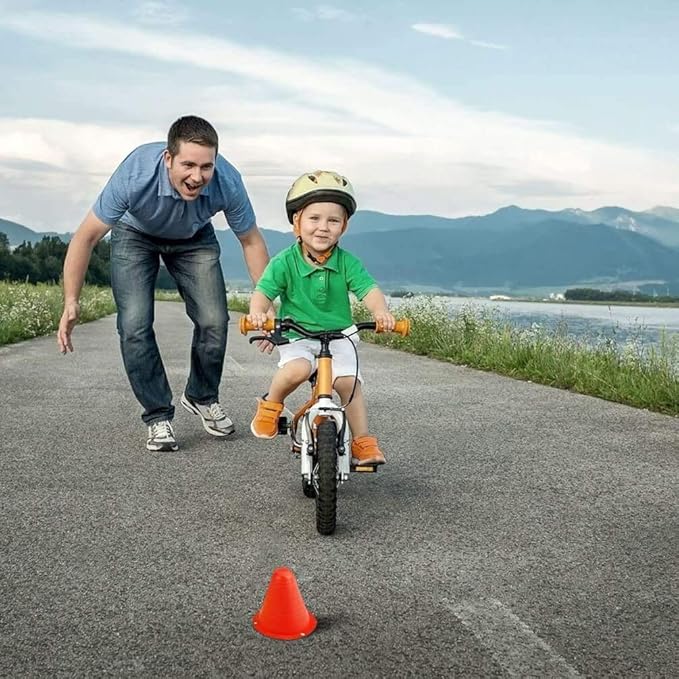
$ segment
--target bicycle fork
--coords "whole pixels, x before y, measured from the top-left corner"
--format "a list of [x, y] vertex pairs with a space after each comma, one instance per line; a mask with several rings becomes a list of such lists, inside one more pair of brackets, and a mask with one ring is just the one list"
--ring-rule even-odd
[[313, 482], [315, 446], [315, 424], [321, 419], [334, 419], [337, 429], [337, 481], [338, 485], [348, 480], [351, 470], [351, 453], [349, 429], [347, 425], [344, 411], [329, 398], [322, 397], [299, 419], [297, 439], [300, 445], [301, 471], [303, 477], [309, 483]]

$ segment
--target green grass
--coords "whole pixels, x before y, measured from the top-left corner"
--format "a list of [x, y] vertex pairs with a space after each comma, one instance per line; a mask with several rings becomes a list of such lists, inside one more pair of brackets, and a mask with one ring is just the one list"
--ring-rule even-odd
[[[7, 344], [47, 334], [56, 331], [63, 311], [63, 299], [61, 286], [51, 284], [25, 284], [0, 282], [0, 345]], [[110, 288], [101, 288], [94, 286], [84, 286], [81, 297], [81, 322], [91, 321], [114, 312], [115, 306]]]
[[[401, 350], [516, 378], [561, 388], [671, 415], [679, 415], [679, 336], [664, 334], [658, 347], [642, 346], [632, 343], [620, 348], [609, 340], [592, 345], [567, 336], [567, 325], [561, 324], [553, 333], [540, 328], [520, 328], [513, 326], [496, 313], [471, 306], [464, 307], [454, 316], [449, 318], [447, 305], [430, 298], [418, 298], [406, 301], [398, 307], [397, 315], [411, 318], [411, 334], [405, 338], [394, 335], [366, 335], [366, 339]], [[363, 320], [370, 317], [366, 309], [357, 304], [354, 318]]]
[[[247, 313], [249, 309], [249, 296], [245, 296], [228, 293], [227, 296], [228, 308], [233, 311]], [[182, 302], [182, 299], [177, 291], [168, 291], [156, 290], [155, 297], [156, 301], [165, 301]]]
[[[380, 335], [365, 333], [367, 340], [416, 354], [569, 390], [672, 415], [679, 415], [679, 336], [664, 334], [658, 347], [630, 343], [621, 349], [610, 340], [594, 344], [569, 338], [565, 324], [550, 332], [540, 328], [520, 328], [513, 326], [495, 312], [467, 306], [451, 318], [444, 302], [426, 296], [404, 301], [398, 308], [398, 315], [410, 318], [412, 323], [411, 334], [405, 338], [390, 334]], [[51, 333], [57, 329], [62, 310], [62, 291], [60, 286], [43, 284], [35, 285], [0, 282], [0, 345], [11, 343]], [[87, 322], [115, 312], [111, 289], [85, 286], [81, 298], [81, 322]], [[229, 295], [229, 310], [247, 313], [249, 296]], [[177, 292], [158, 291], [155, 298], [160, 301], [182, 301]], [[358, 320], [369, 319], [368, 311], [360, 305], [354, 306], [354, 317]]]
[[229, 310], [244, 313], [248, 313], [249, 309], [250, 297], [248, 296], [228, 294], [227, 297]]
[[[0, 346], [56, 332], [63, 310], [63, 294], [61, 286], [52, 284], [38, 284], [10, 283], [0, 281]], [[92, 321], [116, 312], [116, 308], [111, 289], [93, 286], [84, 286], [81, 295], [81, 323]], [[248, 311], [249, 297], [229, 296], [229, 308], [236, 311]], [[174, 292], [157, 290], [155, 297], [157, 301], [182, 301], [178, 293]]]

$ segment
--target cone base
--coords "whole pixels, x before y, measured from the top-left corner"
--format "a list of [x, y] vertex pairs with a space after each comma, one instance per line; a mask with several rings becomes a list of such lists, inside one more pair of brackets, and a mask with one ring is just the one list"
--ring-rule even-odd
[[264, 636], [271, 638], [283, 640], [294, 640], [306, 637], [314, 631], [317, 625], [317, 619], [313, 614], [309, 613], [309, 617], [308, 621], [302, 628], [295, 633], [287, 633], [268, 628], [267, 630], [267, 625], [260, 620], [260, 614], [258, 613], [253, 616], [253, 626], [256, 631]]

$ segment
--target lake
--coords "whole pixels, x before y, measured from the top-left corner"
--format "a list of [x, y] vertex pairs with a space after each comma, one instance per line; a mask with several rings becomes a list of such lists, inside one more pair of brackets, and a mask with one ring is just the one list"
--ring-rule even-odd
[[[621, 344], [634, 341], [644, 345], [657, 343], [663, 329], [670, 333], [679, 333], [679, 308], [596, 304], [585, 304], [550, 302], [500, 301], [469, 297], [434, 297], [450, 308], [452, 314], [469, 305], [481, 310], [491, 310], [513, 325], [521, 327], [530, 327], [536, 324], [547, 330], [553, 330], [558, 326], [565, 327], [568, 335], [593, 342], [609, 339]], [[390, 302], [395, 309], [402, 300], [390, 297]]]

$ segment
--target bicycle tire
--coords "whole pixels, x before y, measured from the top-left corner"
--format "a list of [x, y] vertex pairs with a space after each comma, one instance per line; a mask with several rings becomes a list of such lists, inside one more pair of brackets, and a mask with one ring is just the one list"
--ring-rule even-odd
[[334, 420], [329, 419], [318, 425], [316, 442], [317, 446], [318, 486], [316, 496], [316, 517], [317, 531], [323, 535], [330, 535], [335, 531], [336, 525], [337, 495], [337, 427]]

